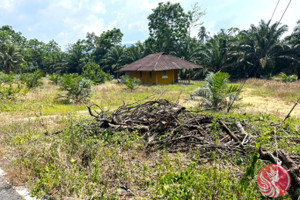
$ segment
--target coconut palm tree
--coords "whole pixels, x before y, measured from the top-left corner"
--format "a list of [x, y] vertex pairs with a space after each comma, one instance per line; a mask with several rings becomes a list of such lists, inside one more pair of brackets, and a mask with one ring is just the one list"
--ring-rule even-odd
[[4, 47], [4, 48], [0, 53], [0, 67], [1, 67], [2, 64], [2, 69], [0, 68], [0, 69], [7, 73], [14, 71], [19, 70], [18, 68], [24, 61], [23, 56], [19, 47], [13, 44], [11, 44], [7, 43]]

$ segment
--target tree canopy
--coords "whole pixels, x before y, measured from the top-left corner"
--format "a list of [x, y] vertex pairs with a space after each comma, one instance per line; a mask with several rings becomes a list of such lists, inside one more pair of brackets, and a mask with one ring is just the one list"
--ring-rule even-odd
[[[64, 50], [53, 40], [46, 43], [36, 39], [28, 39], [8, 25], [0, 27], [0, 70], [6, 73], [32, 72], [38, 69], [45, 73], [75, 73], [82, 74], [85, 66], [89, 63], [95, 63], [103, 72], [108, 73], [116, 77], [120, 68], [149, 54], [159, 52], [165, 52], [195, 63], [204, 66], [204, 70], [194, 70], [191, 75], [196, 79], [205, 77], [205, 73], [223, 71], [229, 73], [232, 78], [242, 78], [251, 76], [260, 77], [267, 77], [279, 74], [281, 72], [300, 76], [300, 19], [294, 28], [292, 33], [283, 38], [288, 26], [277, 23], [266, 22], [262, 20], [256, 25], [252, 24], [248, 30], [240, 30], [234, 27], [227, 29], [221, 29], [218, 33], [212, 34], [208, 32], [205, 23], [201, 21], [202, 17], [205, 14], [196, 3], [190, 11], [185, 11], [180, 4], [167, 2], [158, 4], [148, 16], [149, 37], [144, 41], [140, 41], [130, 46], [122, 46], [122, 40], [123, 34], [119, 28], [104, 31], [99, 35], [92, 33], [87, 33], [85, 38], [79, 39]], [[181, 78], [186, 78], [187, 72], [183, 70], [179, 73]], [[195, 30], [198, 30], [198, 34], [194, 34]]]

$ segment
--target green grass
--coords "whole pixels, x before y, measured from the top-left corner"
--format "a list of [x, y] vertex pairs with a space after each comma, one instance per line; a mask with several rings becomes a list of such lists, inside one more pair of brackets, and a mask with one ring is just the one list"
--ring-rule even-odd
[[123, 102], [132, 103], [140, 99], [153, 95], [157, 97], [161, 94], [163, 98], [173, 101], [177, 100], [181, 94], [181, 98], [188, 98], [190, 93], [205, 83], [201, 82], [195, 82], [191, 85], [177, 85], [179, 84], [160, 86], [140, 86], [131, 93], [124, 85], [111, 82], [102, 85], [94, 86], [93, 90], [94, 90], [92, 97], [88, 103], [84, 104], [68, 104], [58, 101], [56, 98], [59, 92], [57, 87], [49, 83], [48, 80], [44, 80], [44, 86], [40, 88], [31, 90], [26, 96], [20, 97], [16, 100], [10, 100], [3, 101], [0, 105], [0, 112], [10, 112], [13, 116], [13, 113], [24, 114], [26, 117], [29, 113], [42, 112], [43, 115], [56, 115], [85, 110], [87, 105], [95, 103], [102, 107], [108, 107], [114, 109], [123, 104]]

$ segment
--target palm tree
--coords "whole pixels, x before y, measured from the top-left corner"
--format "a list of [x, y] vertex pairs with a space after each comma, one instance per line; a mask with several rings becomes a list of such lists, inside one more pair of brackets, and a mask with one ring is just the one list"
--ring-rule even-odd
[[21, 51], [18, 46], [11, 44], [10, 45], [9, 43], [5, 45], [3, 50], [4, 51], [0, 52], [0, 62], [2, 66], [2, 70], [6, 73], [8, 73], [14, 71], [19, 70], [18, 68], [24, 61], [23, 56], [21, 53]]
[[[201, 62], [200, 55], [199, 57], [200, 51], [202, 49], [199, 48], [200, 44], [198, 40], [195, 38], [187, 37], [185, 40], [177, 41], [175, 46], [175, 50], [170, 52], [170, 54], [172, 54], [182, 59], [198, 64]], [[180, 70], [179, 74], [180, 78], [185, 79], [187, 79], [189, 75], [190, 76], [194, 78], [197, 78], [202, 75], [202, 69], [200, 70], [195, 70], [191, 71], [184, 69], [182, 70]]]
[[136, 44], [127, 48], [124, 53], [124, 58], [126, 61], [126, 63], [131, 63], [146, 56], [145, 53], [145, 48], [146, 48], [144, 43], [138, 42]]
[[290, 73], [297, 74], [300, 76], [300, 20], [298, 20], [296, 27], [295, 26], [294, 30], [291, 35], [287, 36], [284, 40], [284, 42], [286, 45], [285, 49], [283, 53], [280, 57], [284, 59], [284, 63], [286, 67], [287, 70], [284, 70]]
[[[282, 26], [277, 22], [270, 26], [270, 20], [267, 24], [265, 21], [261, 20], [258, 27], [251, 25], [251, 28], [247, 31], [242, 31], [240, 34], [242, 38], [242, 42], [237, 49], [240, 55], [238, 60], [240, 64], [243, 64], [251, 67], [254, 73], [250, 75], [258, 76], [263, 74], [270, 73], [272, 68], [276, 65], [276, 60], [279, 59], [281, 54], [286, 47], [280, 40], [283, 33], [287, 31], [287, 26], [285, 25]], [[265, 70], [266, 66], [270, 69]]]
[[187, 37], [185, 40], [178, 41], [175, 46], [176, 47], [174, 51], [171, 51], [171, 55], [172, 54], [185, 60], [196, 63], [199, 63], [199, 50], [200, 52], [199, 46], [199, 42], [194, 38]]
[[67, 64], [67, 69], [69, 73], [82, 73], [82, 69], [84, 65], [88, 62], [89, 56], [88, 58], [87, 47], [84, 41], [82, 40], [78, 40], [77, 42], [69, 46], [68, 51], [68, 56], [66, 60]]
[[235, 95], [238, 94], [239, 89], [239, 85], [229, 85], [229, 75], [228, 73], [220, 72], [214, 73], [210, 72], [206, 77], [205, 80], [206, 86], [203, 87], [197, 90], [192, 96], [192, 98], [196, 97], [200, 97], [201, 102], [202, 100], [202, 105], [206, 108], [217, 110], [223, 109], [227, 107], [232, 99], [235, 98]]
[[299, 21], [298, 19], [297, 24], [294, 29], [291, 35], [286, 38], [286, 40], [287, 40], [289, 44], [291, 44], [295, 45], [300, 44], [300, 19]]
[[207, 32], [205, 27], [203, 26], [201, 26], [198, 33], [198, 37], [201, 42], [204, 43], [210, 38], [209, 34], [211, 33]]
[[111, 48], [110, 48], [107, 53], [105, 57], [105, 63], [106, 63], [103, 69], [103, 71], [108, 72], [115, 75], [117, 72], [121, 67], [124, 63], [124, 51], [125, 47], [121, 46], [115, 46]]
[[199, 57], [200, 55], [201, 64], [208, 68], [211, 71], [216, 72], [221, 70], [228, 66], [230, 57], [229, 58], [230, 43], [229, 45], [230, 41], [226, 38], [218, 36], [220, 35], [216, 35], [210, 39], [201, 47]]

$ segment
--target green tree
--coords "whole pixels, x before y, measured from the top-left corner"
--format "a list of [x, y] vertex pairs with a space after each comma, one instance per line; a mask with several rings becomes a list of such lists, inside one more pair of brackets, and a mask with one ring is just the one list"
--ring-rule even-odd
[[158, 7], [152, 10], [154, 12], [148, 16], [150, 36], [155, 40], [156, 50], [159, 51], [168, 53], [175, 49], [175, 44], [176, 42], [185, 38], [188, 36], [188, 30], [190, 23], [189, 19], [189, 15], [185, 13], [183, 9], [179, 3], [173, 4], [167, 2], [166, 4], [162, 3], [159, 3]]
[[288, 73], [294, 74], [298, 74], [299, 77], [300, 75], [300, 29], [300, 20], [298, 20], [297, 24], [292, 33], [290, 34], [292, 35], [287, 36], [284, 41], [286, 45], [285, 48], [283, 55], [279, 56], [284, 59], [283, 60], [280, 64], [281, 66], [285, 66], [283, 70], [287, 72]]
[[70, 45], [67, 52], [66, 65], [64, 65], [68, 68], [66, 69], [62, 72], [75, 73], [75, 72], [81, 74], [83, 66], [88, 62], [89, 58], [88, 51], [87, 53], [87, 48], [86, 44], [84, 40], [79, 40], [74, 44]]
[[124, 50], [124, 62], [129, 63], [131, 63], [146, 56], [146, 47], [145, 43], [139, 42], [136, 43], [136, 44], [129, 47]]
[[198, 37], [201, 42], [204, 43], [210, 38], [209, 34], [211, 33], [207, 32], [205, 26], [201, 26], [198, 33]]
[[121, 45], [123, 35], [120, 29], [114, 28], [114, 29], [106, 31], [105, 31], [98, 37], [94, 35], [87, 35], [89, 36], [88, 45], [90, 48], [94, 48], [93, 52], [92, 53], [93, 58], [96, 63], [101, 65], [102, 67], [105, 63], [105, 59], [104, 59], [108, 51], [113, 47]]
[[124, 61], [124, 51], [125, 47], [119, 46], [115, 46], [108, 50], [108, 51], [105, 57], [105, 67], [102, 69], [106, 72], [108, 72], [113, 75], [116, 75], [118, 71], [125, 62]]
[[238, 91], [239, 89], [239, 85], [229, 85], [229, 77], [230, 77], [228, 73], [221, 72], [213, 73], [211, 72], [206, 76], [205, 81], [206, 85], [203, 87], [199, 89], [194, 93], [193, 92], [192, 98], [199, 97], [202, 103], [202, 105], [206, 108], [217, 110], [224, 109], [227, 107], [234, 97]]
[[95, 83], [100, 84], [98, 83], [103, 83], [108, 80], [110, 79], [110, 75], [103, 72], [98, 64], [91, 62], [90, 62], [86, 64], [83, 69], [83, 72], [82, 76], [91, 80]]
[[233, 59], [232, 53], [233, 43], [237, 40], [237, 36], [238, 29], [229, 29], [227, 30], [221, 30], [221, 32], [211, 38], [204, 44], [200, 47], [199, 55], [200, 57], [200, 64], [204, 65], [209, 71], [217, 72], [231, 65], [233, 62], [232, 57]]
[[12, 27], [7, 25], [0, 27], [0, 50], [1, 52], [4, 48], [5, 50], [5, 45], [9, 43], [10, 44], [16, 44], [18, 46], [23, 46], [26, 40], [26, 38], [22, 36], [23, 35], [19, 32], [14, 31]]
[[270, 21], [266, 23], [265, 21], [261, 20], [258, 26], [252, 25], [250, 29], [246, 31], [242, 31], [241, 34], [242, 39], [238, 49], [237, 49], [240, 55], [238, 60], [240, 64], [248, 66], [254, 72], [250, 75], [258, 77], [262, 75], [268, 75], [272, 73], [276, 64], [280, 58], [286, 46], [281, 42], [280, 38], [287, 30], [287, 25], [281, 25], [277, 22], [271, 25]]
[[8, 43], [4, 46], [3, 50], [0, 53], [0, 69], [6, 73], [13, 72], [20, 72], [20, 67], [23, 62], [24, 64], [23, 54], [22, 56], [21, 50], [19, 47], [13, 44]]
[[297, 24], [294, 29], [291, 35], [286, 38], [287, 41], [288, 39], [288, 43], [291, 44], [295, 45], [300, 44], [300, 19], [299, 21], [298, 19]]

